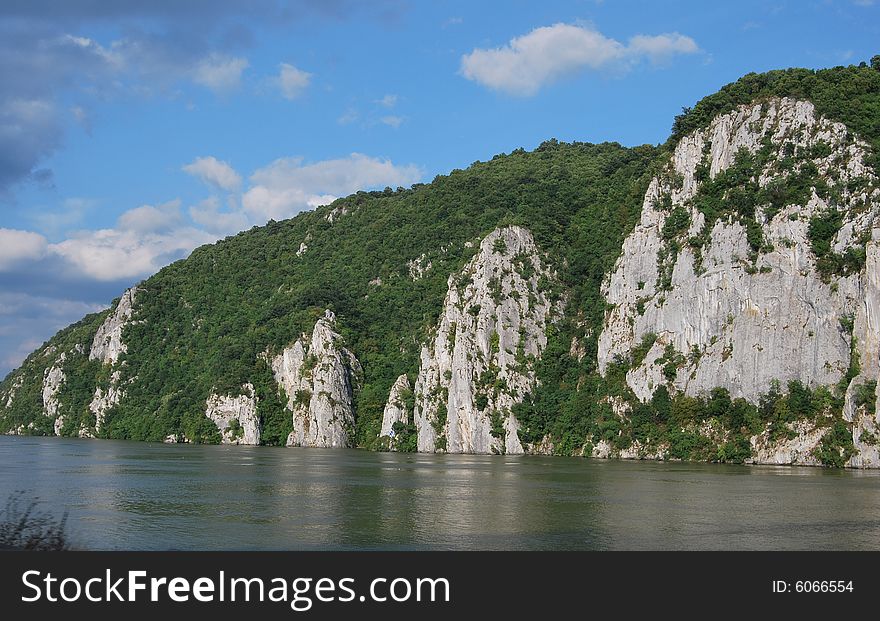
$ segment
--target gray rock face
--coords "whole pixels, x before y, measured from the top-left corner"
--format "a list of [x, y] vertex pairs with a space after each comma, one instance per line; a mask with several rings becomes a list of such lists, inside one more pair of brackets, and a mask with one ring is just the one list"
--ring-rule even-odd
[[120, 374], [120, 370], [114, 370], [110, 378], [110, 383], [106, 391], [100, 386], [96, 387], [94, 395], [89, 405], [89, 409], [95, 416], [96, 422], [95, 431], [100, 432], [105, 420], [106, 414], [111, 408], [119, 403], [125, 392], [119, 386]]
[[328, 310], [323, 317], [316, 322], [310, 340], [304, 335], [272, 360], [271, 364], [276, 381], [284, 390], [288, 398], [287, 406], [293, 417], [293, 430], [288, 438], [287, 446], [347, 448], [350, 444], [349, 430], [354, 423], [353, 391], [361, 372], [360, 365], [354, 355], [342, 346], [342, 338], [335, 330], [336, 319], [334, 314]]
[[428, 260], [426, 255], [423, 252], [423, 254], [407, 263], [408, 271], [412, 280], [419, 280], [432, 268], [432, 262]]
[[[863, 295], [855, 316], [853, 336], [859, 357], [860, 372], [851, 382], [847, 390], [844, 408], [844, 418], [852, 423], [853, 442], [856, 452], [847, 464], [852, 467], [863, 468], [880, 468], [880, 402], [880, 384], [877, 380], [880, 373], [880, 229], [874, 228], [873, 238], [866, 246], [866, 262], [863, 278]], [[859, 404], [859, 393], [865, 391], [871, 381], [877, 382], [874, 392], [874, 415], [870, 414], [866, 404]]]
[[[820, 172], [845, 159], [837, 184], [867, 171], [860, 164], [865, 152], [860, 145], [847, 142], [845, 126], [816, 117], [811, 103], [783, 99], [745, 107], [715, 120], [707, 130], [687, 136], [676, 148], [672, 164], [674, 173], [683, 179], [680, 187], [658, 176], [652, 183], [645, 198], [641, 221], [624, 243], [623, 253], [603, 291], [612, 308], [599, 341], [599, 364], [602, 372], [616, 355], [627, 355], [646, 333], [657, 334], [657, 341], [642, 363], [627, 376], [628, 383], [640, 399], [647, 400], [663, 380], [656, 362], [668, 344], [684, 355], [698, 352], [695, 361], [682, 365], [674, 381], [675, 387], [690, 394], [703, 393], [718, 385], [728, 388], [733, 396], [753, 400], [768, 389], [770, 380], [799, 380], [811, 386], [832, 384], [838, 381], [849, 365], [849, 337], [840, 329], [839, 318], [854, 312], [861, 294], [859, 276], [836, 279], [834, 285], [823, 283], [817, 273], [807, 235], [809, 217], [830, 207], [814, 193], [807, 205], [788, 205], [761, 227], [774, 251], [761, 254], [753, 270], [747, 270], [744, 262], [750, 252], [745, 229], [740, 223], [721, 221], [708, 223], [689, 201], [699, 190], [696, 167], [706, 161], [712, 177], [729, 167], [738, 148], [756, 152], [767, 136], [780, 153], [787, 142], [806, 149], [820, 141], [831, 145], [832, 154], [815, 160]], [[663, 227], [669, 210], [661, 207], [664, 198], [688, 210], [692, 221], [687, 236], [698, 235], [706, 225], [712, 230], [703, 261], [704, 272], [696, 273], [694, 252], [687, 246], [680, 251], [672, 271], [671, 286], [667, 291], [657, 288]], [[765, 172], [758, 183], [768, 184], [772, 178]], [[845, 196], [843, 200], [852, 203], [865, 197]]]
[[62, 386], [65, 380], [65, 375], [62, 368], [66, 358], [66, 353], [61, 353], [53, 365], [45, 371], [42, 387], [43, 412], [45, 416], [54, 419], [54, 429], [55, 435], [59, 435], [64, 423], [64, 417], [60, 415], [60, 404], [58, 400], [58, 393]]
[[[127, 352], [127, 347], [122, 338], [123, 327], [131, 320], [137, 289], [133, 287], [124, 292], [114, 310], [105, 320], [96, 332], [89, 353], [89, 360], [99, 360], [106, 365], [117, 365], [122, 354]], [[121, 372], [117, 369], [111, 374], [110, 383], [106, 390], [100, 386], [96, 386], [94, 395], [89, 405], [89, 409], [96, 417], [95, 432], [100, 432], [108, 411], [119, 403], [124, 394], [124, 390], [119, 385]]]
[[[880, 201], [879, 191], [850, 191], [848, 184], [860, 177], [874, 179], [863, 163], [867, 145], [852, 138], [844, 125], [819, 118], [810, 102], [780, 99], [745, 106], [715, 119], [707, 129], [690, 134], [679, 143], [666, 171], [652, 181], [645, 197], [641, 220], [623, 244], [622, 254], [602, 290], [610, 306], [599, 341], [598, 362], [602, 373], [617, 356], [626, 358], [647, 334], [656, 340], [642, 360], [627, 373], [627, 383], [639, 399], [647, 401], [660, 384], [690, 395], [704, 394], [718, 386], [755, 403], [775, 379], [783, 385], [794, 379], [812, 387], [837, 384], [850, 366], [851, 337], [843, 327], [847, 317], [856, 317], [855, 335], [863, 362], [863, 380], [878, 377], [878, 314], [876, 244], [868, 244], [869, 262], [865, 272], [823, 281], [818, 272], [808, 236], [810, 217], [836, 209], [842, 214], [843, 226], [831, 242], [835, 253], [860, 245], [859, 238], [871, 231]], [[768, 246], [759, 253], [752, 252], [744, 225], [726, 218], [707, 223], [692, 201], [701, 189], [700, 170], [707, 170], [712, 179], [732, 165], [739, 150], [769, 153], [768, 163], [754, 180], [762, 188], [779, 181], [779, 163], [793, 151], [816, 153], [809, 159], [838, 198], [832, 203], [813, 192], [805, 205], [789, 204], [774, 213], [759, 205], [755, 216]], [[752, 439], [761, 463], [807, 463], [808, 446], [765, 447], [758, 436]], [[688, 211], [689, 227], [680, 237], [685, 240], [672, 265], [663, 232], [667, 218], [676, 207]], [[814, 447], [825, 433], [798, 428], [799, 440]], [[707, 235], [700, 262], [686, 240]], [[669, 381], [669, 352], [675, 350], [674, 378]]]
[[211, 394], [206, 401], [206, 417], [213, 421], [221, 432], [222, 444], [253, 445], [259, 445], [261, 430], [258, 416], [256, 410], [257, 401], [255, 397], [253, 384], [245, 384], [242, 388], [243, 394], [235, 396]]
[[523, 447], [518, 436], [518, 424], [510, 409], [535, 387], [534, 363], [546, 346], [546, 328], [554, 312], [547, 292], [540, 289], [538, 283], [542, 276], [552, 279], [553, 275], [545, 265], [529, 231], [516, 225], [495, 230], [482, 241], [478, 253], [461, 272], [450, 277], [448, 291], [433, 342], [422, 349], [420, 370], [415, 388], [416, 401], [414, 419], [418, 435], [418, 450], [424, 452], [444, 451], [452, 453], [523, 453]]
[[296, 257], [300, 257], [305, 254], [308, 249], [308, 244], [311, 240], [311, 234], [307, 234], [304, 239], [300, 244], [299, 248], [296, 252]]
[[96, 332], [89, 354], [90, 360], [100, 360], [105, 364], [115, 364], [121, 355], [127, 351], [126, 346], [122, 339], [122, 331], [125, 324], [130, 320], [137, 291], [137, 288], [130, 288], [122, 295], [116, 308], [106, 319]]
[[398, 422], [405, 424], [409, 422], [410, 413], [407, 408], [406, 401], [407, 393], [411, 393], [411, 386], [407, 375], [405, 374], [399, 376], [393, 385], [390, 391], [388, 401], [384, 409], [380, 436], [384, 437], [391, 436], [393, 429], [393, 425]]
[[803, 421], [787, 425], [793, 433], [793, 437], [774, 441], [770, 441], [767, 433], [754, 436], [750, 439], [753, 455], [751, 463], [769, 465], [795, 465], [818, 466], [821, 462], [814, 456], [814, 451], [826, 433], [827, 429], [817, 428], [809, 423]]
[[592, 453], [587, 456], [598, 459], [648, 460], [661, 461], [665, 459], [665, 453], [666, 447], [662, 446], [654, 449], [650, 449], [641, 445], [640, 441], [635, 441], [628, 448], [617, 450], [607, 441], [603, 439], [598, 442], [593, 448]]

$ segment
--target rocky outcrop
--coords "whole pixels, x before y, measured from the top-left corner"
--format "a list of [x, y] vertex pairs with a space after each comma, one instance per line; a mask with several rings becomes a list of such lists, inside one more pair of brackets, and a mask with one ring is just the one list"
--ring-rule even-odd
[[750, 463], [768, 465], [796, 465], [817, 466], [822, 464], [815, 454], [816, 449], [828, 430], [805, 421], [791, 423], [786, 426], [790, 433], [780, 438], [771, 438], [767, 432], [750, 438], [752, 456]]
[[121, 355], [127, 351], [126, 346], [122, 339], [122, 332], [125, 324], [131, 319], [137, 288], [129, 288], [121, 297], [115, 309], [105, 320], [96, 333], [92, 343], [89, 355], [89, 360], [99, 360], [106, 364], [115, 364]]
[[303, 336], [270, 361], [276, 382], [285, 392], [288, 398], [287, 406], [293, 416], [293, 430], [286, 441], [288, 446], [347, 448], [351, 442], [350, 430], [354, 423], [353, 397], [354, 389], [361, 374], [360, 365], [354, 355], [342, 346], [342, 337], [335, 331], [336, 317], [329, 309], [315, 324], [311, 337]]
[[433, 342], [422, 349], [420, 370], [415, 388], [416, 403], [414, 417], [418, 435], [418, 450], [425, 452], [444, 451], [452, 453], [523, 453], [523, 448], [518, 435], [518, 424], [511, 410], [535, 385], [534, 363], [546, 346], [546, 328], [554, 313], [549, 293], [538, 285], [553, 281], [554, 276], [546, 266], [530, 232], [523, 227], [510, 226], [495, 230], [482, 240], [477, 254], [460, 273], [449, 277], [448, 289]]
[[[641, 220], [624, 244], [622, 255], [602, 291], [611, 306], [599, 343], [599, 365], [603, 373], [615, 356], [627, 356], [647, 333], [658, 337], [642, 363], [631, 370], [626, 381], [641, 400], [648, 400], [657, 386], [666, 381], [657, 361], [668, 364], [667, 347], [681, 355], [672, 385], [689, 394], [701, 394], [718, 385], [728, 388], [733, 396], [755, 400], [773, 381], [799, 380], [810, 386], [834, 384], [849, 366], [850, 343], [838, 320], [853, 313], [861, 296], [858, 274], [825, 283], [818, 273], [808, 237], [809, 220], [813, 215], [837, 207], [815, 194], [803, 205], [786, 205], [770, 218], [756, 214], [768, 249], [755, 256], [745, 225], [727, 218], [708, 223], [692, 201], [701, 189], [698, 167], [712, 179], [732, 165], [740, 148], [752, 153], [769, 147], [773, 152], [757, 180], [759, 188], [778, 181], [774, 167], [790, 152], [825, 144], [831, 153], [810, 159], [820, 172], [834, 168], [837, 180], [828, 177], [830, 185], [843, 187], [849, 180], [868, 174], [861, 163], [865, 153], [863, 146], [849, 139], [845, 126], [819, 118], [809, 102], [784, 99], [743, 107], [714, 121], [707, 129], [688, 136], [676, 148], [668, 174], [654, 179], [645, 198]], [[707, 238], [698, 263], [695, 250], [685, 240], [672, 265], [666, 220], [677, 207], [686, 210], [689, 224], [680, 236], [682, 240]], [[867, 197], [842, 191], [842, 208], [849, 230], [870, 226], [870, 219], [849, 208]]]
[[[835, 385], [849, 371], [854, 344], [863, 362], [861, 382], [877, 377], [879, 327], [877, 290], [876, 243], [868, 243], [868, 267], [860, 273], [837, 274], [830, 278], [820, 273], [810, 238], [810, 222], [816, 215], [839, 212], [842, 224], [830, 243], [832, 251], [842, 256], [850, 248], [859, 249], [872, 228], [880, 197], [865, 181], [874, 177], [863, 163], [867, 146], [853, 138], [844, 125], [819, 117], [810, 102], [780, 99], [741, 107], [714, 120], [709, 127], [685, 137], [677, 146], [667, 169], [652, 181], [646, 194], [640, 221], [624, 243], [622, 254], [602, 290], [610, 306], [599, 341], [598, 362], [603, 374], [614, 360], [628, 360], [637, 346], [648, 347], [628, 370], [626, 381], [638, 398], [646, 402], [661, 384], [690, 395], [706, 394], [714, 387], [726, 387], [732, 396], [756, 402], [775, 379], [783, 386], [795, 379], [810, 387]], [[750, 180], [755, 195], [771, 196], [791, 178], [812, 169], [815, 179], [803, 203], [758, 204], [753, 220], [726, 215], [709, 222], [698, 207], [706, 186], [732, 167], [743, 154], [749, 154], [760, 168]], [[757, 463], [813, 463], [812, 453], [824, 433], [798, 427], [795, 440], [773, 447], [757, 436], [751, 439]], [[852, 337], [845, 328], [856, 317]], [[848, 421], [856, 416], [850, 404]]]
[[100, 385], [96, 387], [94, 395], [88, 407], [90, 412], [95, 415], [95, 431], [100, 432], [105, 420], [106, 414], [111, 408], [119, 403], [125, 392], [119, 387], [120, 375], [120, 371], [116, 370], [111, 374], [109, 385], [105, 391]]
[[866, 245], [866, 260], [862, 283], [863, 292], [855, 317], [853, 327], [854, 348], [859, 356], [859, 374], [852, 379], [846, 393], [843, 414], [845, 420], [852, 423], [852, 436], [855, 453], [849, 461], [848, 466], [859, 468], [880, 468], [880, 399], [880, 326], [880, 227], [872, 230], [872, 239]]
[[524, 447], [526, 452], [530, 454], [543, 455], [554, 455], [555, 446], [550, 435], [548, 434], [543, 437], [541, 441]]
[[427, 272], [432, 268], [432, 262], [427, 259], [427, 255], [424, 253], [412, 260], [408, 261], [407, 266], [410, 278], [414, 281], [418, 280], [424, 277]]
[[248, 445], [259, 445], [261, 431], [259, 419], [256, 409], [257, 403], [253, 385], [245, 384], [242, 388], [243, 394], [235, 396], [211, 394], [206, 401], [206, 417], [213, 421], [221, 433], [221, 442], [225, 444]]
[[296, 252], [296, 256], [300, 257], [304, 255], [308, 249], [308, 244], [311, 240], [311, 234], [307, 233], [305, 237], [299, 246]]
[[880, 468], [880, 425], [877, 420], [876, 415], [868, 412], [863, 408], [858, 408], [851, 420], [852, 428], [854, 453], [846, 465], [853, 468]]
[[58, 394], [65, 380], [65, 375], [63, 371], [63, 365], [66, 359], [66, 354], [62, 352], [53, 365], [45, 370], [42, 387], [42, 392], [43, 412], [45, 416], [54, 419], [54, 431], [55, 435], [59, 435], [64, 423], [64, 418], [60, 413], [60, 403], [58, 399]]
[[349, 213], [349, 207], [345, 203], [328, 211], [325, 217], [326, 221], [331, 224], [335, 223], [339, 219]]
[[665, 459], [665, 452], [667, 447], [663, 446], [652, 448], [646, 447], [637, 441], [633, 442], [629, 447], [621, 449], [616, 449], [608, 441], [603, 439], [596, 444], [588, 456], [598, 459], [648, 460], [654, 460], [661, 461]]
[[[96, 332], [89, 353], [89, 360], [99, 360], [105, 365], [117, 365], [121, 355], [127, 352], [127, 347], [122, 338], [123, 327], [131, 320], [137, 289], [133, 287], [125, 291], [114, 310], [108, 316]], [[96, 417], [95, 432], [100, 432], [108, 411], [119, 403], [124, 394], [124, 390], [119, 385], [121, 375], [118, 368], [111, 373], [109, 385], [105, 388], [99, 385], [95, 389], [93, 397], [88, 407]]]
[[406, 374], [399, 376], [393, 385], [390, 391], [387, 404], [385, 405], [380, 433], [380, 437], [391, 437], [393, 434], [393, 428], [394, 424], [399, 422], [405, 424], [409, 423], [411, 413], [407, 405], [407, 400], [412, 393], [411, 385]]

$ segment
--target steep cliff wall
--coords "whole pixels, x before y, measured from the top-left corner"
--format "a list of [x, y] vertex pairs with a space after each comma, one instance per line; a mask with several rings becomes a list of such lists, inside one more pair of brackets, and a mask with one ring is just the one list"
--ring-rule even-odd
[[287, 442], [288, 446], [322, 447], [335, 448], [351, 445], [350, 431], [354, 423], [353, 394], [361, 371], [359, 363], [353, 354], [342, 346], [342, 337], [335, 331], [336, 317], [329, 309], [316, 323], [310, 339], [304, 335], [272, 359], [271, 364], [276, 381], [288, 397], [287, 407], [292, 412], [293, 428]]
[[852, 423], [852, 436], [855, 452], [849, 462], [850, 467], [880, 468], [880, 384], [877, 379], [880, 374], [880, 229], [874, 227], [872, 240], [866, 244], [865, 270], [862, 276], [862, 296], [856, 312], [853, 330], [853, 338], [858, 358], [859, 372], [851, 381], [847, 390], [843, 413], [845, 419]]
[[[868, 149], [842, 125], [817, 116], [811, 102], [773, 98], [716, 118], [709, 126], [682, 139], [665, 170], [653, 180], [646, 195], [640, 222], [624, 243], [621, 257], [602, 289], [610, 308], [599, 340], [598, 363], [603, 374], [614, 361], [630, 361], [626, 382], [640, 400], [648, 401], [660, 385], [690, 395], [704, 395], [717, 386], [754, 403], [776, 383], [798, 381], [808, 387], [833, 386], [853, 375], [854, 351], [863, 362], [862, 373], [851, 385], [877, 378], [877, 325], [873, 286], [874, 243], [869, 243], [864, 263], [866, 239], [870, 239], [880, 198], [873, 175], [863, 164]], [[760, 438], [753, 438], [757, 461], [809, 463], [813, 458], [794, 459], [808, 450], [763, 448]], [[791, 432], [814, 447], [824, 435], [802, 425]]]
[[523, 453], [523, 447], [517, 434], [518, 424], [510, 408], [535, 386], [534, 363], [546, 346], [546, 328], [554, 312], [546, 290], [553, 277], [528, 230], [517, 225], [494, 230], [482, 240], [478, 253], [461, 272], [449, 277], [447, 293], [433, 342], [422, 349], [420, 370], [415, 388], [416, 401], [414, 417], [418, 435], [418, 450], [423, 452], [444, 451], [452, 453]]
[[131, 318], [137, 290], [136, 288], [130, 288], [123, 293], [114, 311], [109, 315], [98, 329], [94, 337], [89, 354], [89, 360], [99, 360], [105, 364], [115, 364], [121, 355], [126, 352], [127, 348], [122, 338], [122, 332], [125, 325]]
[[[112, 313], [108, 315], [95, 334], [89, 353], [89, 359], [99, 361], [104, 365], [118, 367], [120, 356], [127, 352], [127, 347], [122, 337], [123, 328], [131, 320], [138, 288], [132, 287], [124, 292]], [[100, 433], [107, 413], [112, 407], [118, 404], [124, 395], [124, 391], [119, 384], [121, 375], [119, 369], [115, 368], [110, 375], [109, 384], [105, 386], [97, 385], [88, 409], [95, 417], [95, 432]]]
[[[194, 251], [126, 292], [115, 306], [63, 329], [0, 383], [0, 432], [199, 442], [234, 441], [247, 420], [264, 444], [487, 453], [531, 452], [605, 457], [880, 467], [877, 378], [880, 373], [880, 227], [873, 222], [880, 202], [878, 109], [880, 73], [868, 66], [816, 71], [799, 70], [747, 77], [700, 102], [674, 122], [675, 145], [628, 147], [547, 141], [530, 153], [520, 149], [407, 189], [360, 192], [286, 221], [275, 221]], [[339, 308], [346, 330], [330, 313], [319, 319], [314, 309]], [[815, 96], [815, 104], [776, 95]]]
[[57, 360], [51, 367], [46, 370], [42, 387], [42, 394], [43, 410], [45, 415], [53, 420], [54, 431], [55, 435], [59, 435], [64, 422], [63, 416], [59, 414], [60, 406], [58, 398], [58, 393], [66, 379], [63, 371], [63, 367], [66, 357], [66, 353], [61, 353]]

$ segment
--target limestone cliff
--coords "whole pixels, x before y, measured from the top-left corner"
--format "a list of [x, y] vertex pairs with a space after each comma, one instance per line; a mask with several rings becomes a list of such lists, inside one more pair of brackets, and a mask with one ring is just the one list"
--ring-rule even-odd
[[120, 356], [126, 352], [127, 348], [122, 338], [123, 327], [131, 318], [137, 290], [136, 288], [129, 288], [120, 298], [115, 310], [109, 315], [98, 329], [94, 337], [89, 354], [89, 360], [99, 360], [105, 364], [114, 364], [118, 361]]
[[536, 453], [613, 458], [880, 467], [880, 221], [880, 114], [876, 105], [880, 73], [868, 65], [815, 71], [795, 70], [748, 76], [697, 103], [673, 122], [673, 138], [660, 146], [546, 142], [531, 151], [519, 149], [407, 188], [361, 191], [287, 220], [270, 222], [196, 250], [125, 292], [110, 309], [87, 315], [40, 346], [0, 383], [0, 433], [108, 437], [150, 441], [225, 442], [457, 453]]
[[246, 384], [242, 386], [243, 394], [236, 396], [211, 394], [206, 401], [206, 417], [213, 421], [221, 433], [221, 440], [223, 444], [260, 445], [260, 422], [256, 410], [256, 399], [253, 385]]
[[854, 377], [848, 386], [843, 413], [845, 419], [852, 423], [852, 436], [855, 452], [848, 464], [853, 467], [880, 468], [880, 398], [880, 383], [877, 378], [880, 373], [880, 229], [874, 227], [872, 240], [866, 244], [866, 257], [865, 268], [862, 278], [862, 295], [856, 311], [853, 329], [853, 339], [859, 363], [859, 374]]
[[[836, 385], [851, 370], [855, 351], [862, 362], [862, 373], [852, 385], [877, 378], [876, 243], [868, 243], [866, 267], [858, 271], [845, 269], [871, 236], [880, 197], [872, 172], [863, 165], [868, 149], [841, 124], [819, 117], [810, 102], [787, 99], [773, 99], [736, 109], [680, 141], [665, 170], [650, 183], [639, 222], [624, 243], [622, 253], [602, 290], [610, 308], [599, 340], [598, 363], [603, 374], [612, 362], [630, 359], [634, 350], [642, 350], [625, 377], [638, 399], [648, 401], [660, 385], [691, 395], [704, 395], [717, 386], [755, 403], [776, 379], [783, 387], [794, 379], [809, 387]], [[797, 457], [807, 450], [764, 448], [760, 438], [753, 438], [758, 462], [810, 463]], [[837, 230], [824, 248], [815, 241], [826, 222], [834, 222]], [[814, 447], [824, 434], [799, 427], [794, 433]], [[852, 464], [877, 458], [873, 447]], [[845, 268], [832, 271], [833, 259]], [[850, 420], [857, 416], [849, 405]]]
[[554, 313], [548, 291], [542, 288], [552, 282], [553, 277], [528, 230], [517, 225], [494, 230], [481, 241], [477, 255], [458, 273], [448, 279], [448, 290], [433, 341], [422, 349], [420, 370], [415, 387], [416, 400], [414, 418], [418, 436], [418, 450], [425, 452], [444, 451], [452, 453], [523, 453], [523, 447], [518, 436], [518, 424], [511, 410], [535, 385], [533, 365], [546, 346], [546, 328]]
[[60, 435], [60, 431], [64, 423], [64, 417], [60, 413], [60, 406], [58, 398], [58, 393], [66, 379], [62, 368], [66, 358], [66, 353], [61, 353], [56, 361], [45, 373], [42, 386], [42, 397], [44, 415], [54, 420], [54, 431], [55, 435]]
[[287, 440], [287, 446], [324, 447], [345, 447], [351, 444], [350, 430], [354, 423], [353, 393], [361, 372], [360, 365], [354, 355], [342, 346], [342, 337], [335, 331], [336, 317], [329, 309], [315, 324], [310, 339], [304, 335], [270, 361], [275, 379], [288, 397], [287, 407], [292, 412], [293, 429]]
[[[120, 356], [127, 352], [127, 347], [122, 337], [124, 327], [131, 319], [133, 311], [137, 289], [133, 287], [124, 292], [112, 313], [108, 315], [95, 334], [89, 353], [89, 359], [101, 361], [102, 365], [118, 366]], [[124, 390], [119, 386], [121, 371], [117, 368], [112, 371], [108, 386], [97, 385], [92, 399], [88, 406], [90, 411], [95, 417], [95, 431], [100, 432], [107, 413], [112, 407], [118, 404], [124, 395]]]
[[95, 431], [100, 432], [105, 420], [106, 414], [111, 408], [119, 403], [124, 393], [119, 385], [120, 379], [120, 371], [117, 369], [111, 373], [109, 384], [105, 390], [101, 385], [96, 386], [94, 395], [88, 406], [89, 410], [95, 417]]
[[[392, 438], [394, 424], [398, 423], [409, 424], [411, 413], [407, 403], [408, 398], [412, 393], [411, 385], [406, 374], [399, 376], [393, 385], [390, 391], [387, 404], [384, 407], [380, 436]], [[393, 441], [390, 448], [394, 447]]]

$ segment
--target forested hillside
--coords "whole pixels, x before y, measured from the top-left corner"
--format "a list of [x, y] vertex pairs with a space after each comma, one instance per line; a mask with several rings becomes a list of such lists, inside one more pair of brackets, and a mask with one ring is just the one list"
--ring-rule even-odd
[[[617, 144], [562, 143], [550, 139], [531, 152], [519, 149], [416, 186], [355, 194], [289, 220], [268, 223], [198, 250], [137, 285], [130, 317], [120, 324], [124, 352], [112, 361], [96, 359], [92, 339], [110, 312], [89, 316], [44, 344], [0, 384], [0, 432], [92, 436], [158, 441], [220, 442], [222, 434], [205, 412], [209, 395], [242, 395], [251, 384], [264, 444], [284, 445], [292, 429], [290, 403], [308, 401], [308, 395], [285, 395], [271, 362], [331, 311], [338, 337], [359, 364], [354, 373], [352, 446], [414, 450], [413, 395], [403, 394], [396, 442], [378, 437], [392, 385], [410, 386], [424, 369], [423, 348], [435, 338], [443, 308], [470, 286], [468, 271], [486, 263], [479, 244], [490, 233], [511, 225], [527, 230], [553, 278], [534, 279], [537, 292], [562, 308], [548, 323], [539, 355], [517, 358], [535, 377], [534, 389], [511, 408], [525, 450], [571, 454], [736, 461], [755, 459], [758, 436], [772, 443], [816, 431], [819, 443], [811, 455], [820, 463], [842, 466], [855, 454], [853, 409], [873, 417], [876, 377], [853, 383], [860, 375], [856, 309], [866, 293], [874, 216], [880, 195], [876, 179], [880, 150], [880, 56], [871, 63], [816, 71], [795, 69], [748, 75], [682, 111], [665, 145], [627, 148]], [[776, 253], [788, 243], [809, 259], [799, 266], [840, 298], [847, 367], [833, 385], [780, 373], [759, 398], [736, 397], [726, 385], [695, 393], [686, 387], [685, 369], [695, 374], [707, 345], [683, 351], [673, 343], [674, 330], [653, 332], [645, 319], [675, 296], [682, 256], [693, 262], [696, 278], [719, 242], [716, 226], [743, 227], [745, 270], [770, 291]], [[625, 280], [622, 248], [639, 227], [655, 227], [658, 279], [633, 301], [628, 326], [608, 327], [613, 305], [606, 288], [616, 269]], [[611, 329], [632, 330], [635, 343], [600, 370], [599, 336]], [[777, 108], [808, 115], [815, 132], [782, 134], [767, 116]], [[686, 182], [679, 146], [692, 143], [704, 150], [688, 165], [696, 171]], [[639, 398], [633, 390], [635, 371], [651, 374], [649, 399]], [[777, 231], [802, 221], [804, 244]], [[527, 284], [522, 256], [510, 258]], [[490, 407], [485, 414], [495, 430], [501, 422]], [[442, 435], [446, 417], [431, 422]], [[646, 358], [656, 370], [638, 370]], [[724, 134], [738, 122], [740, 134]], [[850, 152], [864, 161], [849, 164]]]
[[[563, 283], [572, 290], [571, 304], [592, 323], [601, 322], [603, 304], [597, 288], [638, 214], [657, 149], [649, 146], [628, 149], [616, 144], [564, 144], [551, 139], [532, 152], [516, 151], [410, 188], [358, 193], [287, 221], [273, 222], [194, 251], [188, 259], [172, 264], [138, 286], [136, 320], [125, 327], [122, 383], [133, 377], [125, 398], [113, 411], [101, 436], [159, 441], [178, 431], [197, 441], [217, 441], [216, 429], [204, 416], [204, 401], [210, 392], [237, 392], [246, 381], [254, 382], [264, 423], [263, 442], [282, 445], [291, 428], [268, 366], [259, 355], [267, 350], [278, 351], [311, 327], [326, 308], [335, 312], [349, 348], [356, 353], [364, 368], [363, 383], [357, 395], [357, 443], [368, 447], [375, 442], [389, 389], [400, 373], [417, 373], [420, 347], [436, 320], [445, 293], [447, 278], [475, 253], [471, 244], [501, 224], [528, 225], [541, 248], [552, 255]], [[86, 409], [102, 367], [88, 360], [89, 338], [81, 340], [86, 351], [68, 355], [65, 370], [69, 378], [59, 395], [62, 406], [75, 414], [66, 427], [74, 434], [85, 423], [94, 427], [94, 416]], [[28, 400], [23, 389], [1, 421], [6, 430], [41, 418], [42, 347], [5, 381], [4, 390], [20, 375], [32, 374], [37, 387]], [[410, 274], [412, 261], [429, 268], [415, 278]]]

